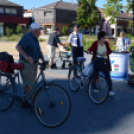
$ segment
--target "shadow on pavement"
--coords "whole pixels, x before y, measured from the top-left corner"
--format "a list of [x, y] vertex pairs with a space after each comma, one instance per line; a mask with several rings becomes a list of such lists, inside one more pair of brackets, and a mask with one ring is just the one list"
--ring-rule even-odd
[[126, 82], [113, 82], [113, 86], [116, 93], [116, 95], [112, 97], [108, 97], [107, 101], [100, 105], [95, 104], [91, 102], [89, 97], [85, 90], [80, 90], [76, 92], [71, 91], [69, 87], [68, 82], [66, 79], [62, 80], [58, 79], [54, 79], [55, 82], [65, 88], [65, 89], [68, 93], [70, 97], [71, 103], [71, 109], [69, 117], [65, 123], [59, 127], [55, 128], [49, 128], [45, 127], [41, 124], [40, 124], [35, 115], [30, 112], [30, 109], [23, 109], [16, 107], [16, 102], [12, 108], [5, 112], [0, 112], [0, 134], [33, 134], [44, 134], [42, 133], [51, 134], [79, 134], [83, 133], [100, 134], [100, 133], [105, 134], [109, 134], [118, 133], [131, 127], [134, 123], [133, 119], [134, 115], [134, 105], [133, 100], [134, 96], [134, 87], [130, 87]]

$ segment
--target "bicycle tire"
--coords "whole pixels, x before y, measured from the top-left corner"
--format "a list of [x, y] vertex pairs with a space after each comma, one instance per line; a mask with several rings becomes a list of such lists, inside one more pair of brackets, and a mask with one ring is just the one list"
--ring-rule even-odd
[[[14, 102], [14, 95], [13, 97], [14, 90], [14, 86], [12, 78], [8, 75], [4, 74], [0, 74], [0, 111], [5, 111], [11, 108]], [[8, 103], [8, 105], [6, 105], [6, 100]]]
[[[70, 100], [68, 95], [66, 91], [60, 86], [56, 84], [48, 84], [44, 86], [45, 88], [45, 89], [42, 87], [37, 90], [36, 95], [34, 98], [33, 104], [34, 108], [33, 106], [37, 119], [38, 117], [39, 122], [43, 124], [44, 126], [53, 128], [62, 125], [67, 119], [69, 115], [70, 111]], [[39, 114], [37, 108], [40, 108], [43, 113], [45, 113], [46, 114], [40, 115]], [[62, 116], [64, 114], [64, 116], [59, 119], [58, 119], [59, 115]], [[58, 113], [54, 112], [58, 109], [59, 107], [59, 109]], [[61, 115], [61, 111], [62, 111], [65, 110], [64, 113], [62, 113]], [[56, 119], [57, 119], [59, 120], [57, 122]], [[51, 112], [52, 114], [50, 117]], [[48, 107], [47, 109], [45, 108]], [[43, 93], [43, 97], [42, 95]], [[48, 117], [47, 115], [48, 113]], [[60, 93], [62, 94], [59, 94]], [[44, 100], [46, 101], [43, 101]], [[68, 104], [65, 104], [66, 103]], [[52, 110], [54, 111], [51, 111]]]
[[[81, 77], [79, 76], [79, 72], [77, 68], [78, 67], [72, 67], [71, 69], [70, 67], [68, 78], [70, 89], [76, 92], [76, 90], [77, 92], [80, 87], [81, 81]], [[74, 71], [77, 71], [78, 77], [75, 77], [74, 75]]]
[[[104, 79], [106, 78], [100, 75], [96, 75], [98, 76], [92, 76], [90, 80], [89, 79], [88, 88], [89, 96], [92, 102], [97, 103], [95, 104], [100, 104], [106, 101], [108, 97], [109, 89], [107, 81], [108, 80]], [[102, 82], [100, 85], [100, 81]], [[106, 87], [105, 89], [102, 87]], [[101, 94], [104, 93], [104, 95]], [[94, 87], [93, 85], [94, 83]]]

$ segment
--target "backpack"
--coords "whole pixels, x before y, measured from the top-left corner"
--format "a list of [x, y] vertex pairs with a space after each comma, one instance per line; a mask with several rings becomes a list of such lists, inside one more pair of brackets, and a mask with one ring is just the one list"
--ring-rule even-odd
[[93, 66], [95, 71], [105, 71], [109, 69], [109, 67], [108, 60], [102, 57], [95, 57], [94, 61], [93, 59], [93, 63], [94, 65]]
[[12, 55], [10, 55], [6, 52], [0, 52], [0, 61], [3, 61], [9, 63], [14, 63], [14, 60]]
[[5, 72], [12, 73], [14, 72], [12, 68], [11, 69], [11, 64], [14, 63], [14, 60], [12, 55], [10, 55], [6, 52], [0, 52], [0, 70]]

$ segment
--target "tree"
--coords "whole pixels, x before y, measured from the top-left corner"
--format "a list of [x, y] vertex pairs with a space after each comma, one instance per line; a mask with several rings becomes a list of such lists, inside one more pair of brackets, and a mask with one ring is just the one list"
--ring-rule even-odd
[[63, 26], [62, 32], [64, 35], [67, 34], [68, 30], [68, 27], [67, 26]]
[[[134, 30], [134, 25], [133, 25], [134, 23], [134, 9], [133, 4], [134, 0], [127, 0], [127, 2], [128, 4], [124, 7], [127, 13], [132, 12], [133, 14], [133, 20], [130, 20], [129, 22], [129, 26], [133, 26], [133, 27]], [[133, 34], [134, 34], [134, 33], [133, 32]]]
[[133, 0], [127, 0], [127, 5], [125, 6], [124, 7], [127, 13], [132, 12], [133, 6]]
[[91, 27], [96, 25], [99, 20], [99, 14], [96, 12], [98, 12], [98, 8], [96, 6], [96, 1], [98, 0], [77, 0], [79, 8], [77, 8], [77, 16], [76, 20], [78, 20], [73, 23], [77, 23], [76, 22], [83, 28], [89, 28], [89, 32]]
[[8, 37], [8, 38], [13, 34], [13, 30], [7, 27], [6, 28], [6, 33]]
[[129, 20], [129, 26], [133, 27], [131, 26], [133, 26], [133, 21], [131, 20]]
[[122, 9], [123, 9], [123, 5], [121, 3], [122, 0], [105, 0], [108, 2], [102, 6], [106, 9], [104, 10], [105, 18], [109, 17], [108, 23], [109, 22], [111, 24], [115, 24], [116, 22], [116, 18], [119, 14]]
[[23, 33], [23, 29], [22, 26], [17, 26], [16, 31], [19, 35], [20, 34]]

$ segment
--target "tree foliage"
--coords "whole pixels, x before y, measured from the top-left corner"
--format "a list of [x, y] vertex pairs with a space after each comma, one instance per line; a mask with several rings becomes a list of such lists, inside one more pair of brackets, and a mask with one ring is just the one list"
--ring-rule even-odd
[[16, 31], [19, 35], [20, 34], [23, 33], [23, 29], [22, 26], [17, 26]]
[[102, 6], [106, 9], [104, 10], [105, 18], [109, 17], [109, 21], [107, 21], [111, 24], [115, 24], [116, 22], [116, 18], [119, 14], [120, 12], [123, 8], [123, 6], [121, 2], [123, 1], [121, 0], [106, 0], [107, 3], [104, 5]]
[[96, 25], [99, 20], [99, 14], [97, 12], [98, 10], [96, 6], [96, 1], [98, 0], [77, 0], [78, 4], [78, 7], [76, 11], [77, 11], [77, 19], [76, 17], [77, 21], [76, 21], [81, 27], [85, 28], [88, 28], [93, 26]]
[[64, 35], [67, 34], [68, 30], [68, 27], [67, 26], [63, 26], [62, 32]]
[[13, 33], [13, 30], [7, 27], [6, 28], [6, 33], [9, 38]]
[[125, 10], [127, 13], [132, 12], [133, 6], [133, 0], [127, 0], [127, 4], [128, 5], [124, 6]]
[[[124, 7], [126, 12], [129, 13], [129, 12], [133, 12], [134, 15], [133, 8], [133, 0], [127, 0], [127, 5]], [[133, 24], [134, 18], [132, 22], [132, 20], [129, 21], [129, 26], [133, 26]]]

